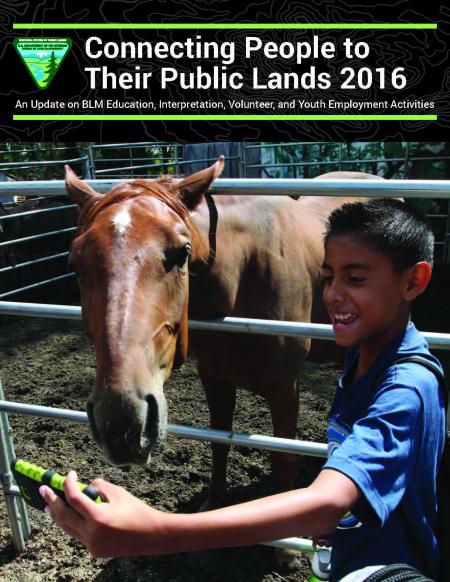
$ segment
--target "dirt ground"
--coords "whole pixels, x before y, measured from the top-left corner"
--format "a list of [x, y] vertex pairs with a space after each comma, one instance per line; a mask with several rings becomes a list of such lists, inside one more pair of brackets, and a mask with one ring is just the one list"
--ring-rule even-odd
[[[302, 571], [289, 575], [277, 569], [273, 548], [262, 546], [211, 551], [193, 555], [183, 554], [160, 557], [115, 559], [103, 566], [97, 565], [86, 550], [53, 525], [43, 513], [29, 509], [32, 531], [25, 554], [16, 555], [11, 540], [4, 503], [0, 503], [0, 580], [7, 582], [91, 582], [138, 581], [179, 582], [260, 582], [307, 581], [310, 571], [308, 559], [304, 556]], [[83, 482], [101, 476], [124, 487], [155, 507], [169, 511], [194, 512], [204, 498], [209, 476], [210, 455], [208, 443], [169, 438], [164, 452], [147, 467], [116, 468], [108, 464], [92, 438], [87, 425], [39, 418], [10, 415], [16, 455], [59, 472], [75, 469]], [[82, 410], [95, 375], [94, 353], [84, 335], [81, 323], [29, 318], [2, 317], [0, 321], [0, 375], [7, 400]], [[328, 360], [320, 363], [306, 362], [299, 378], [302, 385], [297, 437], [301, 439], [325, 443], [326, 417], [340, 367], [339, 363]], [[166, 387], [170, 423], [204, 427], [208, 425], [207, 408], [194, 361], [190, 359], [172, 378]], [[231, 452], [229, 471], [230, 503], [262, 496], [273, 491], [268, 452], [236, 448]], [[448, 277], [446, 273], [420, 304], [416, 316], [418, 328], [429, 331], [450, 331], [448, 292]], [[237, 431], [271, 435], [271, 427], [267, 407], [264, 401], [245, 391], [239, 391], [234, 427]], [[307, 485], [318, 472], [322, 463], [320, 459], [298, 457], [298, 486]], [[450, 352], [439, 352], [445, 366], [450, 371]]]

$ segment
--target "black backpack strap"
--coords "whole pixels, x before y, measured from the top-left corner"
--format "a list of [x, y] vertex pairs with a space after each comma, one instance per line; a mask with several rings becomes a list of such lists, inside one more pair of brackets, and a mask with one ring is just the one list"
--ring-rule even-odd
[[443, 393], [445, 410], [446, 412], [447, 430], [449, 430], [448, 424], [450, 416], [448, 406], [449, 408], [449, 387], [447, 383], [444, 375], [442, 371], [434, 364], [424, 358], [422, 358], [419, 356], [405, 356], [392, 361], [388, 367], [398, 364], [405, 363], [416, 363], [426, 368], [436, 375]]
[[[395, 365], [403, 363], [415, 363], [424, 367], [433, 373], [434, 373], [438, 380], [443, 393], [447, 424], [450, 422], [450, 415], [448, 410], [449, 398], [449, 388], [446, 382], [444, 375], [439, 368], [439, 367], [428, 360], [419, 356], [402, 356], [390, 361], [383, 368], [372, 383], [371, 393], [375, 392], [376, 388], [381, 380], [384, 373], [390, 368]], [[344, 424], [350, 431], [352, 427], [352, 424], [344, 413], [340, 413], [340, 423]], [[450, 428], [447, 425], [447, 432]]]
[[427, 360], [418, 357], [412, 356], [397, 359], [389, 365], [405, 362], [412, 362], [424, 366], [435, 374], [439, 381], [440, 386], [443, 391], [446, 415], [446, 430], [444, 443], [444, 447], [436, 483], [437, 490], [438, 508], [436, 531], [439, 543], [441, 555], [439, 567], [439, 575], [438, 582], [447, 582], [450, 578], [450, 567], [448, 555], [450, 548], [450, 531], [449, 527], [450, 515], [450, 497], [449, 493], [450, 475], [450, 433], [449, 429], [450, 413], [448, 406], [449, 400], [449, 387], [442, 372], [437, 367]]

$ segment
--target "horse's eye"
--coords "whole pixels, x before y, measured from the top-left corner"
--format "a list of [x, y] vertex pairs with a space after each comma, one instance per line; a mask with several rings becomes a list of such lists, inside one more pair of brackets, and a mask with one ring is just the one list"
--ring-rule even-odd
[[182, 267], [185, 263], [191, 252], [191, 245], [190, 243], [186, 243], [182, 248], [177, 251], [177, 255], [176, 264], [178, 267]]
[[188, 257], [191, 253], [192, 248], [190, 243], [186, 243], [183, 248], [185, 256]]
[[191, 252], [191, 244], [187, 242], [184, 246], [173, 250], [168, 255], [164, 263], [166, 272], [170, 271], [176, 266], [180, 268], [184, 266]]

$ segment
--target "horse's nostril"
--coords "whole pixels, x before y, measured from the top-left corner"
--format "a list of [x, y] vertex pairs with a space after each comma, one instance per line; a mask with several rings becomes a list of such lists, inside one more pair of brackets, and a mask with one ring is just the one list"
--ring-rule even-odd
[[145, 436], [149, 439], [150, 443], [154, 443], [158, 439], [159, 429], [158, 425], [159, 421], [158, 404], [156, 398], [152, 395], [148, 395], [145, 399], [148, 405], [146, 422], [145, 427]]
[[93, 410], [94, 406], [92, 402], [88, 401], [87, 404], [87, 413], [91, 430], [92, 433], [95, 441], [99, 444], [101, 444], [102, 440], [100, 436], [100, 434], [96, 425], [95, 420], [94, 412]]

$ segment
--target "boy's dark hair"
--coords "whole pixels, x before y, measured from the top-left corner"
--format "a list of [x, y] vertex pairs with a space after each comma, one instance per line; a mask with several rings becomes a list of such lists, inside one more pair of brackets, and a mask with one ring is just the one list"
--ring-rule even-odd
[[412, 266], [418, 262], [425, 261], [432, 264], [433, 258], [434, 236], [429, 221], [418, 209], [407, 203], [398, 199], [378, 198], [363, 202], [347, 203], [332, 212], [328, 219], [327, 229], [325, 235], [325, 245], [333, 236], [344, 235], [353, 235], [390, 259], [396, 272], [401, 272]]

